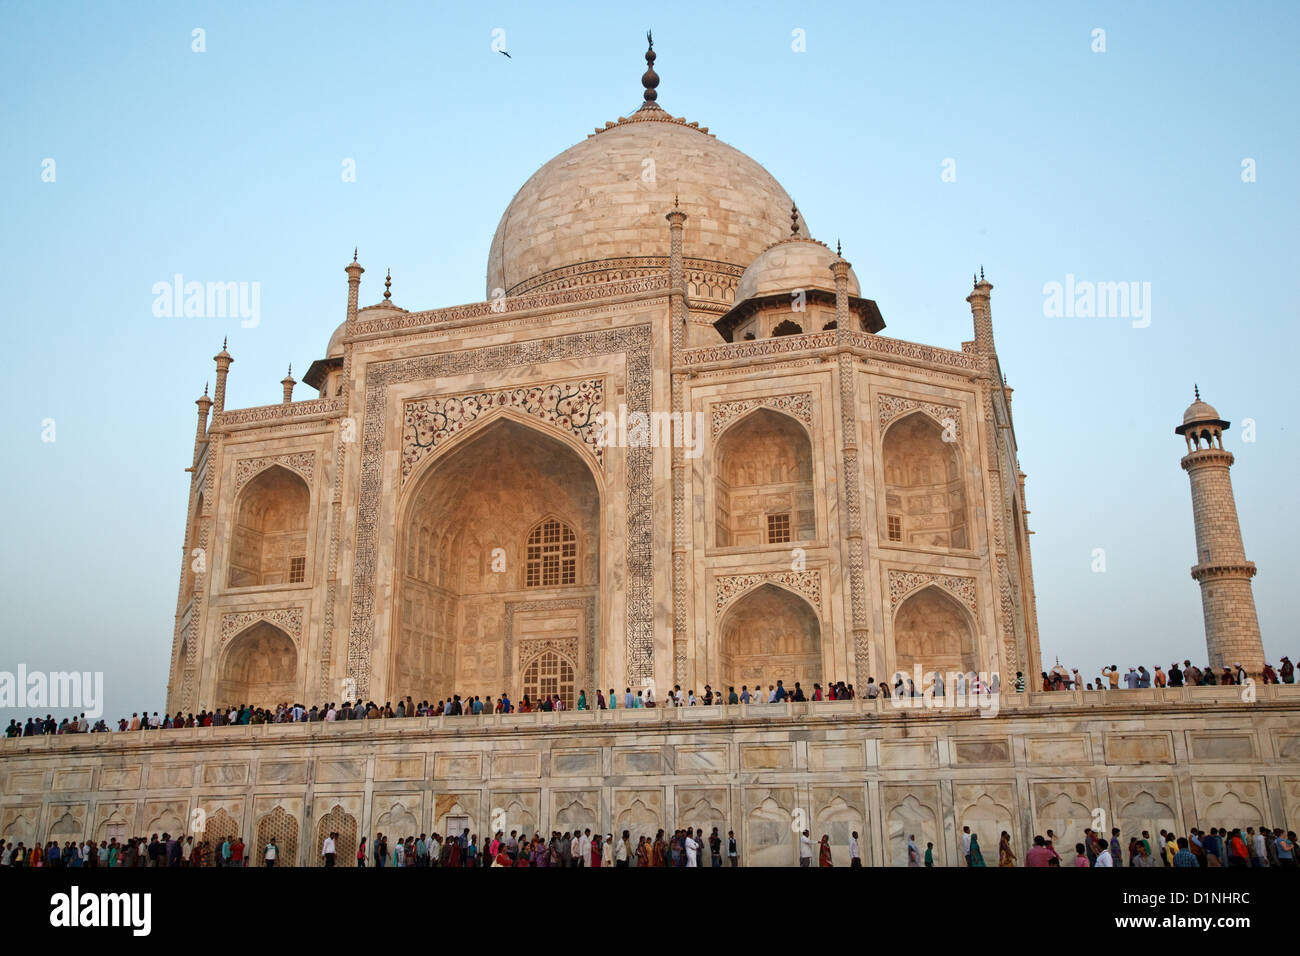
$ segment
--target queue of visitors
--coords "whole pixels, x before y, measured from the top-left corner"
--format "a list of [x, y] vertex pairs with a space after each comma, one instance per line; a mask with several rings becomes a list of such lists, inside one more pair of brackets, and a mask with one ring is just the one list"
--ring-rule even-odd
[[[1114, 664], [1102, 668], [1098, 677], [1093, 681], [1085, 681], [1076, 668], [1068, 671], [1059, 664], [1041, 675], [1043, 691], [1077, 690], [1116, 691], [1124, 689], [1162, 688], [1166, 687], [1242, 685], [1253, 678], [1240, 663], [1216, 669], [1208, 664], [1203, 668], [1193, 665], [1189, 659], [1180, 665], [1175, 660], [1167, 670], [1156, 664], [1150, 672], [1144, 665], [1130, 666], [1123, 676]], [[1261, 684], [1295, 684], [1295, 665], [1284, 654], [1277, 669], [1267, 662], [1256, 677]]]
[[[516, 704], [506, 691], [495, 699], [456, 694], [432, 703], [426, 699], [417, 703], [409, 696], [380, 706], [373, 702], [349, 701], [310, 706], [282, 703], [272, 708], [244, 704], [186, 714], [162, 715], [142, 711], [117, 721], [116, 731], [125, 731], [316, 721], [495, 714], [650, 708], [659, 706], [653, 689], [595, 692], [590, 696], [581, 688], [572, 706], [556, 693], [546, 694], [534, 699], [526, 693]], [[1077, 690], [1104, 691], [1158, 687], [1241, 685], [1250, 678], [1240, 663], [1217, 671], [1212, 667], [1199, 668], [1186, 659], [1180, 667], [1176, 661], [1166, 670], [1156, 664], [1150, 673], [1145, 666], [1131, 667], [1122, 676], [1116, 666], [1103, 667], [1096, 681], [1085, 681], [1077, 669], [1069, 670], [1059, 664], [1041, 674], [1041, 691]], [[676, 684], [662, 705], [673, 707], [849, 700], [859, 696], [852, 683], [834, 681], [825, 686], [816, 681], [809, 692], [797, 680], [791, 690], [780, 679], [763, 691], [761, 684], [715, 690], [706, 683], [702, 695]], [[57, 734], [107, 732], [113, 729], [102, 719], [91, 725], [85, 714], [57, 720], [50, 715], [29, 717], [23, 725], [12, 719], [4, 731], [7, 738]], [[899, 671], [892, 684], [868, 677], [861, 695], [867, 699], [921, 696], [928, 691], [917, 687], [910, 677]], [[1000, 694], [1000, 677], [996, 672], [986, 681], [981, 674], [951, 674], [958, 697]], [[1277, 669], [1266, 663], [1258, 677], [1262, 683], [1295, 684], [1294, 664], [1284, 655]], [[936, 698], [946, 694], [943, 674], [926, 674]], [[1016, 693], [1026, 692], [1026, 675], [1017, 671], [1013, 686]]]
[[[738, 840], [731, 829], [724, 838], [715, 825], [706, 837], [703, 826], [638, 835], [634, 844], [630, 830], [623, 830], [619, 838], [587, 829], [542, 834], [500, 830], [484, 842], [466, 828], [459, 834], [408, 835], [394, 840], [380, 832], [369, 847], [363, 836], [354, 852], [357, 867], [696, 867], [739, 866]], [[1081, 840], [1062, 856], [1053, 829], [1035, 837], [1022, 865], [1029, 867], [1278, 867], [1297, 867], [1296, 832], [1263, 825], [1205, 830], [1193, 827], [1185, 837], [1161, 829], [1154, 839], [1146, 829], [1124, 841], [1120, 828], [1112, 828], [1109, 836], [1085, 827]], [[24, 843], [0, 840], [0, 867], [273, 867], [281, 862], [281, 850], [273, 836], [262, 847], [249, 847], [235, 834], [212, 841], [154, 833], [149, 839], [48, 842], [27, 848]], [[799, 866], [836, 866], [829, 834], [822, 834], [815, 847], [808, 829], [798, 835]], [[988, 867], [977, 834], [965, 825], [961, 837], [961, 858], [967, 867]], [[935, 867], [936, 857], [932, 841], [921, 852], [914, 833], [907, 836], [907, 866]], [[1021, 866], [1008, 831], [1001, 831], [995, 866]], [[341, 834], [331, 831], [322, 842], [318, 858], [324, 867], [336, 866]], [[858, 831], [851, 831], [847, 866], [862, 866]]]

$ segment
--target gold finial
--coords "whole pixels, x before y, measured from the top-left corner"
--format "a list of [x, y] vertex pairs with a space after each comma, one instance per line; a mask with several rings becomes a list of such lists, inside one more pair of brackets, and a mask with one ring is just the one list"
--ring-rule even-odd
[[1196, 401], [1200, 401], [1199, 388], [1198, 384], [1194, 384], [1194, 393]]
[[228, 337], [223, 337], [223, 346], [222, 348], [224, 352], [227, 348]]
[[205, 380], [204, 394], [204, 398], [208, 396], [209, 387], [209, 383]]
[[791, 236], [794, 237], [798, 235], [800, 226], [799, 225], [799, 215], [796, 204], [792, 200], [791, 223]]
[[837, 256], [842, 258], [842, 254], [840, 241], [841, 240], [837, 239]]
[[659, 78], [653, 68], [656, 57], [653, 47], [652, 31], [647, 31], [648, 48], [645, 57], [647, 69], [642, 78], [644, 90], [643, 96], [645, 103], [649, 104], [654, 102], [657, 98], [656, 89], [659, 83]]
[[389, 268], [387, 275], [386, 274], [384, 300], [391, 300], [391, 271]]
[[358, 247], [354, 247], [354, 256], [353, 263], [357, 262], [358, 251]]

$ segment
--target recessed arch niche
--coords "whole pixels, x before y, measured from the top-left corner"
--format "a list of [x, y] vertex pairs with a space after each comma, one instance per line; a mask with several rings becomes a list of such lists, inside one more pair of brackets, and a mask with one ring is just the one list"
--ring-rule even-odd
[[812, 446], [807, 430], [792, 417], [765, 407], [752, 411], [726, 429], [714, 448], [714, 477], [715, 542], [718, 547], [755, 547], [810, 541], [816, 538]]
[[891, 423], [881, 445], [886, 493], [886, 519], [881, 533], [886, 543], [933, 548], [966, 550], [971, 547], [965, 482], [957, 441], [944, 441], [945, 430], [942, 425], [921, 411], [915, 411]]
[[[601, 543], [601, 490], [586, 456], [564, 439], [505, 415], [477, 426], [413, 474], [399, 518], [393, 635], [388, 676], [389, 697], [438, 700], [456, 694], [493, 699], [506, 689], [518, 700], [525, 661], [509, 659], [533, 638], [577, 641], [586, 631], [580, 612], [545, 613], [547, 600], [570, 607], [575, 597], [591, 596], [591, 607], [598, 610]], [[594, 686], [588, 676], [596, 664], [581, 653], [574, 662], [579, 685]], [[531, 609], [515, 615], [511, 648], [505, 643], [507, 607]]]

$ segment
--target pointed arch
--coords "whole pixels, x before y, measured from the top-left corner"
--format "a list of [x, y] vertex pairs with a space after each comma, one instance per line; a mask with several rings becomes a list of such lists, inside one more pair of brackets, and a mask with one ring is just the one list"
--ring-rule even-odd
[[939, 585], [931, 582], [907, 595], [899, 604], [893, 615], [894, 670], [912, 674], [915, 665], [920, 665], [923, 675], [936, 671], [944, 674], [958, 672], [963, 674], [978, 670], [979, 659], [976, 622], [968, 607]]
[[310, 514], [311, 494], [308, 484], [300, 474], [281, 464], [275, 463], [262, 470], [242, 487], [235, 500], [233, 521], [227, 559], [229, 565], [228, 582], [229, 587], [258, 587], [306, 582], [307, 535]]
[[[398, 507], [397, 554], [403, 553], [411, 536], [427, 534], [432, 558], [415, 574], [397, 567], [388, 682], [391, 696], [437, 699], [453, 692], [492, 698], [505, 687], [517, 695], [522, 676], [502, 625], [508, 607], [539, 599], [539, 592], [575, 592], [598, 599], [604, 478], [589, 452], [577, 440], [526, 415], [505, 409], [483, 415], [437, 448], [412, 471]], [[594, 660], [569, 661], [576, 676], [593, 666]]]
[[886, 427], [881, 444], [885, 488], [886, 514], [881, 530], [884, 543], [918, 547], [965, 550], [971, 548], [966, 485], [959, 443], [945, 426], [925, 410], [917, 408], [897, 418]]
[[769, 407], [758, 407], [735, 420], [722, 431], [713, 445], [713, 479], [715, 544], [720, 547], [742, 547], [785, 546], [795, 542], [812, 541], [817, 537], [812, 446], [808, 430], [795, 417]]
[[299, 693], [299, 655], [292, 637], [284, 630], [264, 618], [247, 627], [232, 639], [220, 654], [215, 703], [219, 706], [249, 704], [253, 706], [273, 707], [280, 703], [295, 701]]
[[818, 612], [804, 596], [780, 584], [766, 581], [746, 592], [727, 607], [719, 622], [719, 689], [774, 685], [779, 679], [791, 693], [797, 680], [802, 685], [806, 695], [811, 697], [812, 684], [822, 680], [822, 652], [821, 627]]

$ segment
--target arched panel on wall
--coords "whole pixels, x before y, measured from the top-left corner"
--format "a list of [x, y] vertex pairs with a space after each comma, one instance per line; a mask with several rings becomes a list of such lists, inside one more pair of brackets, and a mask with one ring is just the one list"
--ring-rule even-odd
[[954, 432], [923, 411], [918, 410], [902, 416], [890, 424], [884, 434], [881, 446], [885, 485], [885, 514], [881, 530], [882, 544], [967, 551], [972, 547], [968, 509], [968, 497], [960, 447]]
[[230, 641], [222, 653], [216, 685], [216, 705], [221, 706], [246, 704], [272, 708], [281, 703], [293, 703], [299, 695], [298, 668], [298, 652], [294, 641], [285, 631], [266, 620], [260, 620], [245, 629]]
[[918, 664], [923, 675], [936, 671], [942, 674], [979, 672], [979, 656], [975, 622], [968, 608], [938, 585], [929, 584], [907, 595], [895, 611], [893, 622], [893, 635], [895, 672], [902, 672], [911, 677]]
[[236, 498], [233, 524], [226, 559], [229, 567], [227, 583], [232, 588], [258, 587], [302, 583], [306, 580], [307, 545], [311, 495], [307, 482], [298, 474], [278, 463], [266, 468], [245, 484]]
[[801, 684], [807, 697], [811, 697], [813, 684], [823, 680], [822, 633], [817, 610], [801, 595], [771, 582], [766, 582], [742, 595], [728, 606], [719, 623], [718, 669], [721, 680], [720, 690], [734, 686], [739, 694], [741, 686], [766, 687], [780, 679], [788, 691], [794, 692], [796, 681]]
[[714, 537], [717, 547], [757, 547], [813, 541], [817, 536], [812, 447], [808, 431], [795, 417], [762, 406], [729, 424], [714, 446], [713, 479], [714, 507]]
[[[411, 470], [398, 512], [397, 554], [409, 557], [397, 567], [388, 683], [393, 697], [435, 700], [453, 693], [491, 700], [505, 688], [518, 700], [522, 674], [510, 657], [506, 621], [509, 608], [541, 600], [591, 597], [594, 609], [599, 601], [600, 555], [602, 536], [601, 507], [603, 481], [588, 451], [571, 437], [528, 418], [501, 411], [479, 417], [463, 431], [449, 438]], [[595, 660], [573, 661], [576, 681], [594, 687]]]

